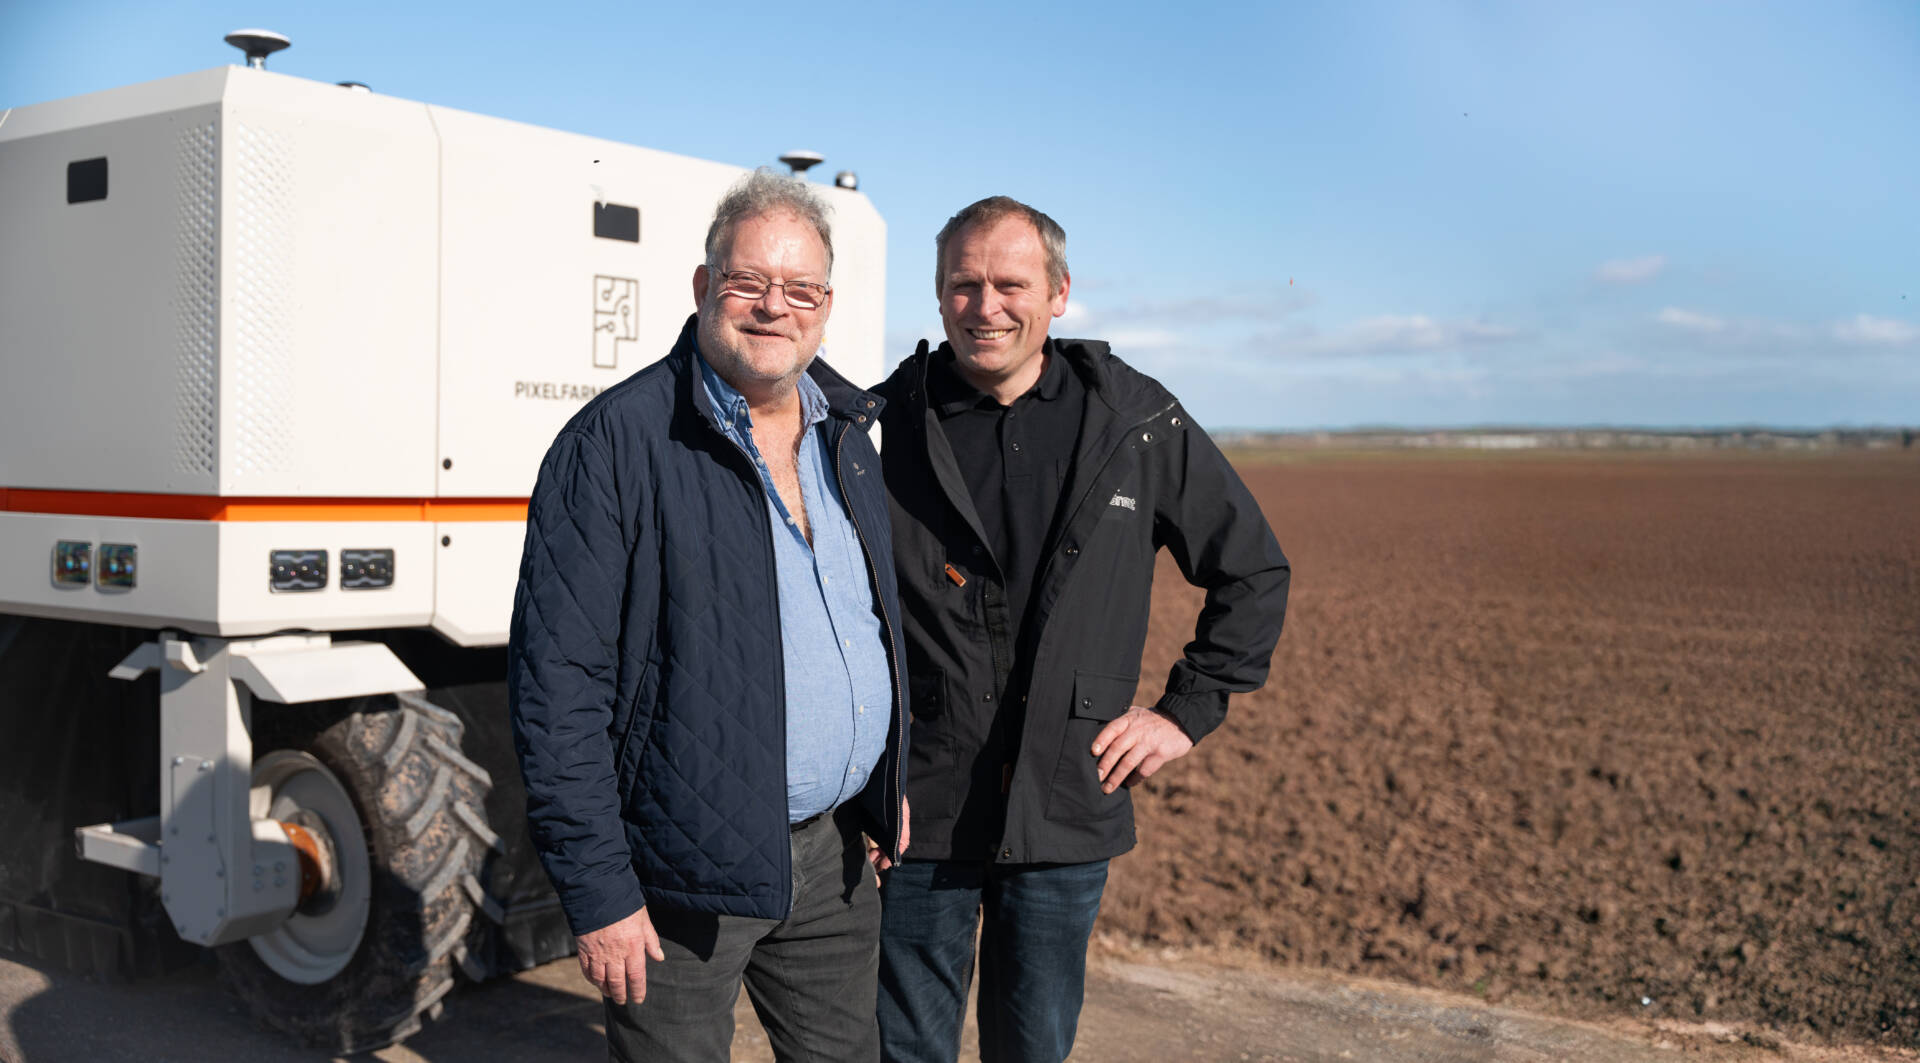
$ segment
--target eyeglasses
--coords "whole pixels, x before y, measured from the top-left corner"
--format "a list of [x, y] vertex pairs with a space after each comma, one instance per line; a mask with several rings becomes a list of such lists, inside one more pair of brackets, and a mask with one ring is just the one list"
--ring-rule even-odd
[[772, 287], [780, 287], [786, 303], [794, 307], [804, 309], [817, 309], [826, 302], [831, 293], [831, 286], [805, 281], [793, 281], [777, 283], [762, 275], [749, 271], [725, 271], [709, 266], [710, 270], [718, 274], [722, 282], [722, 289], [725, 294], [756, 300], [764, 297]]

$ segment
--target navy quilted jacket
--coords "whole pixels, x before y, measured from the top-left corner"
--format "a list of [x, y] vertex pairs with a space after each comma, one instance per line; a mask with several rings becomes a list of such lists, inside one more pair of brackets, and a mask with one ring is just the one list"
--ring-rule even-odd
[[[718, 428], [694, 360], [694, 321], [690, 319], [670, 355], [590, 401], [559, 434], [542, 464], [530, 507], [509, 646], [509, 694], [516, 749], [524, 772], [533, 838], [576, 935], [609, 925], [654, 900], [698, 911], [777, 919], [789, 913], [791, 876], [786, 792], [784, 679], [773, 547], [763, 487], [750, 458]], [[881, 402], [816, 359], [809, 371], [830, 402], [829, 451], [866, 553], [895, 685], [888, 749], [859, 802], [868, 833], [897, 852], [906, 731], [898, 605], [886, 501], [877, 455], [867, 435]]]

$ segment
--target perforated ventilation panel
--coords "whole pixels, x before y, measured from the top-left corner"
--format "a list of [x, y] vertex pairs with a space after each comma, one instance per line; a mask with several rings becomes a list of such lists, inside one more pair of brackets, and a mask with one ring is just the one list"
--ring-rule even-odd
[[236, 348], [227, 360], [235, 378], [229, 396], [237, 438], [229, 455], [236, 476], [253, 476], [282, 469], [289, 461], [293, 374], [288, 326], [291, 306], [293, 210], [291, 136], [233, 121], [231, 174], [237, 185], [229, 199], [234, 211], [236, 261], [226, 277], [233, 288], [230, 305], [235, 318], [229, 336]]
[[213, 474], [216, 432], [215, 377], [218, 311], [216, 210], [217, 205], [215, 128], [211, 123], [182, 130], [177, 138], [175, 157], [176, 205], [174, 290], [173, 294], [175, 382], [174, 466], [177, 472], [206, 476]]

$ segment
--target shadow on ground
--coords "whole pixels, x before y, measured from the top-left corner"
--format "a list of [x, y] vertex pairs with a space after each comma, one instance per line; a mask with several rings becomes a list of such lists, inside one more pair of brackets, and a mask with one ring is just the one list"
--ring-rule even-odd
[[[1109, 1063], [1196, 1061], [1304, 1063], [1362, 1060], [1380, 1063], [1649, 1063], [1682, 1055], [1695, 1063], [1840, 1063], [1920, 1059], [1915, 1053], [1784, 1045], [1757, 1031], [1709, 1025], [1686, 1027], [1652, 1022], [1603, 1025], [1569, 1021], [1453, 995], [1308, 970], [1236, 965], [1159, 952], [1096, 952], [1075, 1057]], [[291, 1044], [282, 1034], [258, 1026], [207, 967], [134, 984], [100, 984], [13, 957], [0, 957], [0, 1059], [8, 1063], [95, 1063], [237, 1059], [315, 1063], [332, 1057]], [[443, 1015], [405, 1043], [354, 1058], [393, 1063], [448, 1063], [472, 1060], [539, 1063], [605, 1058], [601, 1006], [568, 958], [486, 984], [464, 986], [449, 997]], [[732, 1057], [738, 1063], [770, 1063], [769, 1045], [743, 998]], [[977, 1058], [969, 1022], [961, 1059]]]

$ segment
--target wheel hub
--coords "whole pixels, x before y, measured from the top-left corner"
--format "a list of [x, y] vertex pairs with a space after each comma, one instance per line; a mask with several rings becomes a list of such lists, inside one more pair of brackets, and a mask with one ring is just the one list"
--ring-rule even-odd
[[300, 902], [285, 923], [247, 940], [261, 960], [280, 976], [304, 985], [326, 982], [349, 964], [366, 928], [371, 893], [369, 858], [358, 814], [343, 784], [319, 760], [304, 752], [283, 750], [271, 753], [255, 762], [252, 781], [254, 790], [267, 789], [267, 817], [279, 821], [298, 856], [301, 874]]
[[331, 833], [317, 814], [307, 809], [298, 809], [288, 819], [278, 821], [295, 850], [300, 870], [299, 903], [295, 910], [300, 913], [315, 916], [323, 915], [332, 909], [341, 895], [341, 879], [337, 872], [337, 860]]

